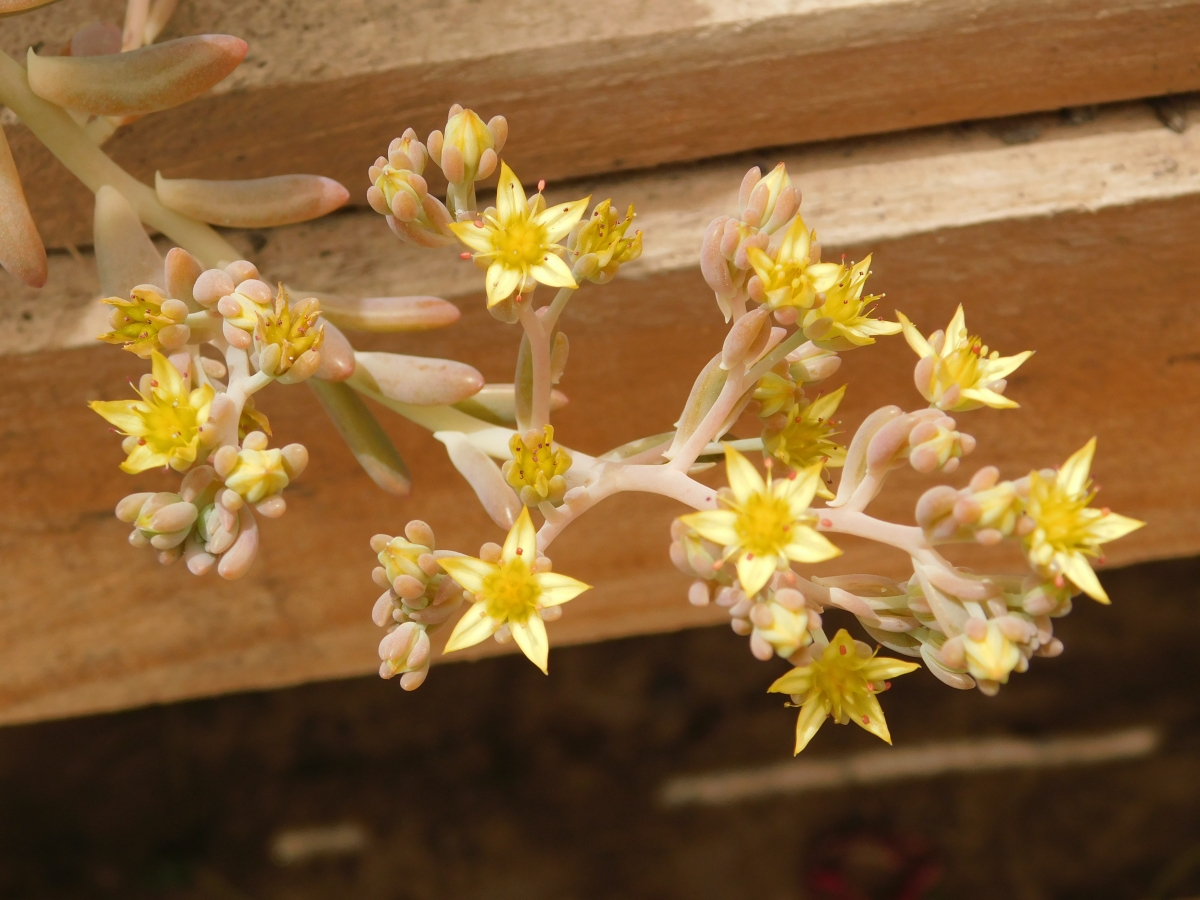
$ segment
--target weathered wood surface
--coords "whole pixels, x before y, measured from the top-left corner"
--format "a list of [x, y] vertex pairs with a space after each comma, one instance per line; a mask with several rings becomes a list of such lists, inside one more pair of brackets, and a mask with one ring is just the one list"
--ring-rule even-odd
[[[1200, 402], [1200, 329], [1194, 314], [1200, 259], [1195, 251], [1200, 202], [1197, 128], [1176, 135], [1135, 109], [1071, 130], [1047, 129], [1041, 141], [1011, 147], [979, 130], [855, 144], [845, 157], [794, 152], [809, 218], [832, 253], [876, 251], [872, 284], [927, 331], [945, 324], [959, 301], [968, 304], [968, 323], [1000, 351], [1039, 350], [1010, 384], [1021, 411], [965, 413], [960, 421], [981, 443], [957, 485], [978, 465], [997, 464], [1010, 475], [1060, 461], [1095, 432], [1101, 440], [1096, 472], [1106, 504], [1151, 524], [1111, 548], [1110, 564], [1200, 552], [1200, 497], [1193, 411]], [[123, 494], [158, 477], [127, 478], [116, 470], [120, 447], [84, 404], [88, 399], [123, 396], [140, 366], [132, 356], [104, 347], [9, 355], [0, 374], [0, 466], [6, 489], [0, 496], [0, 721], [13, 722], [370, 672], [376, 667], [369, 535], [397, 531], [412, 516], [430, 520], [443, 545], [468, 550], [498, 536], [430, 436], [386, 413], [383, 420], [415, 472], [417, 488], [408, 500], [384, 496], [360, 471], [305, 389], [271, 387], [261, 400], [280, 439], [308, 444], [314, 462], [290, 492], [287, 516], [265, 524], [262, 557], [242, 582], [197, 579], [129, 547], [110, 509]], [[644, 200], [647, 254], [640, 276], [585, 289], [566, 314], [573, 355], [563, 387], [573, 402], [555, 418], [561, 440], [591, 453], [665, 428], [678, 414], [692, 375], [719, 345], [724, 332], [710, 294], [684, 253], [712, 212], [707, 180], [719, 176], [727, 197], [737, 188], [736, 166], [720, 164], [607, 183], [617, 201]], [[724, 612], [691, 608], [666, 556], [671, 502], [623, 496], [596, 509], [555, 544], [556, 567], [597, 585], [550, 628], [556, 645], [719, 622]], [[377, 219], [354, 213], [272, 234], [258, 256], [271, 275], [320, 289], [425, 290], [433, 269], [414, 269]], [[442, 282], [465, 310], [462, 323], [443, 332], [363, 339], [363, 347], [462, 358], [491, 380], [509, 379], [516, 334], [488, 317], [466, 281]], [[843, 416], [848, 431], [878, 403], [919, 404], [909, 378], [913, 357], [900, 338], [849, 354], [842, 375], [851, 385]], [[879, 514], [910, 521], [913, 500], [932, 481], [901, 472], [877, 504]], [[899, 556], [847, 541], [837, 568], [904, 574]], [[982, 567], [993, 556], [975, 551], [961, 558]]]
[[[745, 154], [717, 162], [677, 166], [650, 173], [585, 180], [548, 190], [551, 203], [591, 193], [596, 199], [611, 197], [619, 209], [634, 202], [646, 238], [643, 258], [621, 270], [621, 277], [641, 283], [663, 274], [696, 270], [701, 239], [710, 219], [733, 209], [742, 175], [751, 164], [767, 169], [783, 159], [804, 193], [803, 213], [827, 247], [841, 247], [996, 221], [1012, 221], [1073, 211], [1088, 211], [1200, 195], [1200, 100], [1177, 104], [1187, 128], [1182, 135], [1164, 127], [1146, 102], [1105, 107], [1088, 120], [1074, 125], [1055, 114], [934, 128], [913, 132]], [[456, 259], [457, 249], [428, 251], [398, 242], [377, 215], [367, 210], [349, 210], [314, 222], [275, 230], [226, 233], [268, 276], [305, 289], [351, 297], [426, 294], [463, 299], [479, 288], [478, 269]], [[100, 288], [90, 253], [51, 253], [49, 285], [40, 290], [26, 288], [11, 278], [0, 280], [0, 353], [90, 344], [107, 326], [109, 308], [94, 303]], [[661, 317], [661, 307], [654, 304], [640, 315]]]
[[[107, 147], [132, 173], [149, 182], [156, 167], [169, 177], [251, 177], [300, 171], [333, 176], [363, 203], [367, 166], [407, 124], [423, 135], [444, 124], [445, 109], [455, 101], [509, 117], [513, 136], [506, 158], [526, 178], [562, 179], [775, 146], [1200, 89], [1200, 2], [1196, 0], [775, 0], [674, 0], [668, 3], [621, 0], [600, 4], [498, 0], [243, 2], [182, 3], [165, 37], [206, 32], [233, 32], [251, 43], [247, 61], [214, 95], [137, 122], [114, 137]], [[51, 246], [89, 243], [91, 197], [65, 188], [71, 179], [21, 125], [6, 125], [42, 233]], [[124, 0], [70, 0], [4, 23], [0, 48], [20, 56], [35, 41], [57, 49], [81, 23], [97, 18], [119, 21]]]

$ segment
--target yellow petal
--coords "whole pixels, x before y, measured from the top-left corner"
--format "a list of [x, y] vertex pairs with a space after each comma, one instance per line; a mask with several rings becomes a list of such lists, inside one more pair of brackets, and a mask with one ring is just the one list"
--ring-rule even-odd
[[799, 563], [822, 563], [826, 560], [841, 556], [841, 552], [836, 545], [822, 534], [805, 526], [792, 526], [792, 542], [784, 548], [784, 553], [787, 558]]
[[830, 713], [832, 708], [830, 700], [822, 694], [812, 693], [805, 701], [798, 716], [796, 728], [796, 738], [794, 754], [798, 755], [808, 744], [823, 724]]
[[923, 358], [935, 355], [932, 347], [910, 321], [901, 313], [897, 310], [897, 317], [902, 328], [906, 340], [909, 345], [919, 357]]
[[738, 538], [735, 528], [737, 517], [736, 513], [728, 510], [709, 510], [685, 515], [679, 518], [684, 524], [693, 529], [706, 539], [723, 546], [735, 544]]
[[[768, 254], [759, 248], [755, 247], [751, 247], [747, 249], [747, 258], [755, 272], [764, 283], [768, 281], [772, 270], [774, 266], [774, 262]], [[781, 258], [783, 254], [783, 247], [780, 251]]]
[[543, 258], [541, 263], [530, 268], [529, 274], [537, 281], [551, 287], [577, 287], [577, 283], [574, 278], [570, 267], [559, 257], [555, 253], [548, 252]]
[[803, 516], [811, 504], [813, 498], [821, 484], [822, 463], [818, 462], [796, 473], [791, 477], [772, 484], [774, 490], [779, 483], [778, 494], [788, 501], [791, 513], [795, 517]]
[[121, 470], [129, 474], [137, 474], [143, 471], [164, 466], [169, 463], [169, 455], [153, 451], [147, 443], [135, 447], [124, 462], [120, 464]]
[[150, 407], [142, 401], [134, 400], [124, 400], [122, 401], [93, 401], [89, 403], [89, 407], [126, 435], [143, 436], [146, 432], [146, 427], [141, 414], [150, 412]]
[[865, 664], [862, 670], [864, 677], [871, 682], [882, 682], [916, 670], [920, 668], [919, 664], [888, 657], [876, 657]]
[[953, 349], [965, 344], [968, 337], [965, 324], [965, 316], [962, 305], [960, 303], [945, 333], [945, 343], [943, 347], [943, 356], [949, 349]]
[[1099, 602], [1106, 604], [1111, 602], [1087, 560], [1082, 554], [1076, 552], [1067, 554], [1056, 554], [1055, 558], [1066, 578], [1086, 594]]
[[437, 560], [439, 566], [458, 584], [465, 590], [478, 594], [482, 591], [484, 579], [499, 568], [494, 564], [475, 558], [463, 556], [456, 556]]
[[509, 622], [510, 628], [515, 642], [525, 655], [544, 673], [548, 674], [548, 638], [543, 620], [538, 615], [533, 614], [524, 622]]
[[726, 462], [729, 485], [738, 501], [743, 503], [749, 496], [765, 491], [765, 482], [751, 463], [739, 452], [729, 445], [725, 445]]
[[747, 597], [752, 597], [756, 594], [765, 586], [777, 569], [777, 557], [773, 555], [760, 555], [743, 553], [737, 561], [736, 566], [739, 580], [743, 590]]
[[847, 389], [847, 384], [828, 394], [823, 395], [815, 399], [803, 411], [804, 419], [811, 421], [827, 421], [836, 411]]
[[811, 666], [795, 668], [779, 678], [768, 688], [768, 692], [795, 695], [807, 694], [812, 687], [813, 677]]
[[1002, 357], [981, 361], [986, 373], [985, 380], [989, 381], [1000, 378], [1004, 378], [1008, 376], [1033, 355], [1033, 351], [1025, 351], [1010, 357]]
[[180, 396], [183, 392], [183, 380], [179, 371], [171, 364], [167, 358], [157, 351], [152, 351], [151, 355], [152, 367], [152, 378], [159, 383], [153, 390], [158, 396]]
[[542, 573], [532, 576], [540, 589], [538, 604], [542, 607], [558, 606], [571, 600], [592, 587], [569, 576], [557, 573]]
[[1087, 483], [1096, 445], [1096, 438], [1093, 437], [1079, 450], [1072, 454], [1059, 470], [1057, 478], [1057, 483], [1070, 494], [1077, 495], [1083, 492]]
[[846, 709], [850, 714], [854, 723], [888, 743], [892, 743], [889, 731], [882, 710], [876, 697], [870, 693], [850, 695], [844, 698]]
[[545, 228], [549, 242], [556, 242], [565, 237], [582, 217], [590, 200], [590, 195], [580, 200], [559, 204], [543, 211], [536, 216], [534, 221]]
[[975, 387], [962, 390], [961, 395], [963, 399], [980, 403], [995, 409], [1019, 408], [1018, 403], [988, 388]]
[[1118, 539], [1144, 526], [1144, 522], [1114, 513], [1108, 513], [1090, 524], [1087, 529], [1097, 543], [1102, 543]]
[[528, 206], [525, 193], [522, 186], [507, 163], [501, 162], [501, 171], [498, 182], [496, 199], [497, 217], [504, 226], [514, 218], [522, 218], [528, 215]]
[[494, 634], [501, 624], [490, 618], [486, 612], [486, 604], [482, 602], [477, 602], [463, 614], [456, 625], [444, 649], [445, 654], [477, 644]]
[[522, 273], [518, 270], [510, 268], [497, 261], [492, 263], [487, 270], [485, 282], [488, 304], [489, 308], [511, 296], [520, 284], [522, 280]]
[[517, 520], [510, 529], [502, 549], [502, 559], [508, 561], [521, 557], [531, 568], [537, 557], [537, 536], [527, 507], [523, 507]]
[[449, 227], [462, 243], [476, 252], [486, 253], [494, 251], [493, 238], [493, 231], [486, 227], [477, 226], [474, 221], [451, 223]]
[[808, 256], [811, 238], [809, 230], [799, 214], [797, 214], [788, 230], [785, 234], [781, 243], [778, 254], [780, 261], [788, 261], [801, 262]]
[[817, 263], [808, 267], [807, 273], [812, 282], [814, 290], [821, 292], [825, 292], [831, 289], [841, 277], [844, 271], [844, 267], [835, 263]]

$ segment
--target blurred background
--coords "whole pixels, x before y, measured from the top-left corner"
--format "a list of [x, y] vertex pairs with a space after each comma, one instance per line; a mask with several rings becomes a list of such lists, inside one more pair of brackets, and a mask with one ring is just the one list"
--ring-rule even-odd
[[[755, 662], [720, 608], [693, 609], [666, 555], [672, 503], [625, 496], [602, 505], [555, 544], [555, 567], [596, 585], [551, 626], [551, 678], [510, 655], [438, 667], [415, 695], [378, 680], [369, 537], [426, 518], [443, 547], [471, 551], [498, 533], [428, 433], [375, 409], [415, 475], [412, 497], [386, 497], [366, 477], [305, 388], [269, 387], [259, 402], [282, 441], [304, 442], [313, 458], [245, 580], [197, 579], [130, 549], [112, 506], [135, 486], [115, 468], [123, 454], [86, 401], [123, 396], [142, 368], [132, 355], [96, 345], [98, 281], [91, 247], [92, 198], [7, 109], [0, 117], [51, 260], [45, 289], [0, 283], [0, 898], [807, 898], [811, 900], [1188, 900], [1200, 896], [1200, 753], [1194, 666], [1200, 567], [1200, 461], [1195, 412], [1200, 406], [1200, 253], [1200, 0], [895, 0], [670, 0], [614, 0], [606, 4], [504, 0], [181, 0], [160, 40], [198, 33], [234, 33], [251, 44], [244, 64], [209, 96], [123, 126], [103, 148], [135, 177], [251, 178], [294, 171], [330, 176], [351, 190], [350, 206], [312, 224], [224, 233], [270, 279], [345, 298], [433, 293], [459, 305], [462, 321], [440, 333], [352, 335], [357, 348], [463, 359], [495, 382], [511, 381], [515, 335], [485, 314], [479, 273], [455, 255], [401, 246], [365, 203], [366, 169], [408, 125], [424, 137], [456, 102], [510, 122], [505, 158], [529, 186], [547, 178], [550, 203], [590, 194], [637, 207], [646, 253], [609, 286], [585, 288], [564, 317], [573, 350], [555, 435], [590, 454], [667, 428], [726, 332], [697, 263], [706, 224], [732, 208], [745, 169], [786, 162], [829, 258], [873, 256], [871, 288], [930, 333], [964, 303], [970, 327], [1001, 353], [1038, 352], [1009, 382], [1020, 411], [970, 413], [959, 422], [980, 444], [954, 485], [985, 464], [1013, 477], [1060, 461], [1096, 434], [1102, 502], [1149, 525], [1111, 547], [1103, 577], [1113, 607], [1082, 601], [1056, 628], [1067, 653], [1035, 664], [992, 698], [949, 690], [923, 671], [884, 698], [895, 749], [858, 730], [827, 726], [798, 762], [790, 759], [795, 712], [764, 691], [786, 664]], [[878, 404], [914, 405], [910, 350], [896, 337], [845, 357], [847, 432]], [[126, 0], [67, 0], [0, 23], [0, 50], [56, 53], [83, 24], [124, 21]], [[930, 479], [899, 472], [872, 511], [905, 522]], [[836, 568], [907, 577], [903, 559], [848, 540]], [[955, 561], [996, 570], [1020, 565], [1019, 555], [964, 548]]]

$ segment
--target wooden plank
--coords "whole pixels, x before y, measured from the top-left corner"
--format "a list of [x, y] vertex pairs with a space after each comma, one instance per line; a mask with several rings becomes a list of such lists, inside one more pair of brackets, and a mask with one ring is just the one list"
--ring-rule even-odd
[[[171, 177], [254, 177], [286, 171], [309, 171], [339, 179], [363, 203], [366, 167], [407, 124], [424, 134], [441, 124], [452, 101], [508, 116], [514, 137], [506, 158], [525, 178], [554, 180], [797, 143], [1200, 89], [1200, 0], [891, 0], [684, 0], [667, 4], [622, 0], [601, 4], [499, 0], [353, 3], [331, 0], [298, 4], [277, 0], [250, 5], [223, 0], [183, 6], [167, 35], [229, 31], [251, 41], [247, 63], [214, 95], [141, 121], [117, 134], [108, 147], [119, 162], [147, 182], [157, 167]], [[52, 246], [89, 243], [91, 197], [61, 189], [69, 177], [20, 125], [6, 126], [43, 234]], [[119, 0], [90, 0], [50, 7], [6, 24], [0, 47], [17, 55], [38, 39], [55, 48], [89, 17], [119, 18]]]
[[[802, 178], [808, 213], [830, 247], [858, 257], [872, 240], [878, 289], [927, 329], [946, 322], [958, 301], [968, 303], [970, 324], [1000, 350], [1040, 350], [1011, 382], [1022, 411], [963, 415], [962, 424], [981, 440], [973, 464], [998, 464], [1010, 475], [1060, 460], [1095, 432], [1101, 436], [1097, 470], [1108, 504], [1151, 525], [1112, 547], [1111, 564], [1200, 552], [1200, 488], [1191, 474], [1193, 423], [1178, 412], [1200, 404], [1192, 291], [1200, 272], [1194, 245], [1200, 206], [1196, 127], [1179, 136], [1130, 111], [1092, 131], [1048, 132], [1040, 141], [1014, 148], [980, 135], [955, 151], [951, 134], [925, 147], [867, 142], [855, 158], [809, 165]], [[367, 672], [375, 668], [369, 535], [398, 531], [411, 516], [430, 520], [446, 546], [469, 550], [497, 536], [429, 435], [390, 416], [383, 420], [418, 477], [410, 499], [384, 497], [361, 473], [305, 391], [271, 387], [262, 400], [279, 437], [308, 444], [314, 464], [290, 493], [288, 515], [266, 525], [262, 558], [241, 583], [193, 578], [129, 548], [110, 508], [135, 483], [115, 470], [120, 450], [83, 403], [122, 395], [139, 366], [131, 356], [104, 347], [27, 353], [0, 370], [0, 465], [7, 489], [0, 497], [0, 567], [6, 576], [0, 616], [0, 721], [21, 721]], [[591, 453], [661, 429], [678, 414], [691, 376], [718, 346], [724, 332], [710, 294], [680, 254], [649, 250], [641, 275], [584, 292], [568, 311], [573, 360], [563, 387], [573, 401], [555, 420], [563, 441]], [[600, 507], [555, 544], [556, 567], [598, 585], [551, 628], [556, 644], [709, 624], [723, 614], [689, 607], [666, 557], [670, 502], [625, 496]], [[422, 269], [407, 271], [394, 243], [370, 243], [382, 224], [352, 214], [278, 233], [261, 250], [268, 271], [318, 287], [421, 287]], [[485, 315], [478, 295], [463, 294], [464, 322], [441, 333], [367, 338], [362, 347], [464, 358], [494, 381], [509, 377], [515, 334]], [[703, 223], [716, 166], [609, 184], [622, 202], [643, 184], [648, 248], [656, 247], [654, 222], [681, 255]], [[848, 428], [879, 402], [919, 403], [908, 382], [912, 356], [899, 338], [846, 358]], [[910, 521], [913, 500], [931, 481], [903, 472], [878, 503], [878, 514]], [[902, 574], [902, 559], [848, 542], [839, 567]], [[963, 561], [981, 565], [993, 557], [967, 552]], [[916, 200], [931, 192], [941, 199], [923, 209]]]
[[[589, 180], [547, 191], [551, 203], [580, 196], [611, 197], [619, 207], [634, 203], [646, 238], [643, 258], [622, 269], [620, 277], [642, 282], [663, 274], [696, 269], [701, 238], [711, 219], [733, 208], [742, 175], [751, 164], [767, 169], [783, 160], [804, 192], [803, 214], [828, 246], [866, 245], [876, 241], [983, 223], [1114, 207], [1200, 194], [1200, 99], [1178, 106], [1191, 126], [1182, 135], [1164, 127], [1146, 103], [1119, 104], [1099, 110], [1093, 119], [1073, 126], [1052, 114], [1024, 118], [1016, 145], [1008, 122], [982, 122], [748, 154], [702, 165], [681, 166], [657, 172]], [[478, 289], [477, 269], [456, 259], [457, 248], [431, 252], [398, 242], [374, 212], [346, 211], [315, 222], [265, 231], [227, 233], [233, 243], [273, 278], [320, 292], [350, 296], [429, 294], [464, 300]], [[0, 284], [0, 353], [89, 345], [97, 333], [107, 329], [108, 307], [93, 302], [100, 290], [91, 253], [52, 253], [48, 287], [34, 291], [7, 277]], [[672, 315], [670, 306], [644, 314]], [[479, 330], [464, 323], [459, 333]]]

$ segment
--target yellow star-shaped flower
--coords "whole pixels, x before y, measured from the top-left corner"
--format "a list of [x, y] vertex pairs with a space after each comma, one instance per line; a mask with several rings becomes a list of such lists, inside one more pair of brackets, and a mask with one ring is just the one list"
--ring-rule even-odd
[[764, 587], [776, 571], [786, 569], [790, 561], [816, 563], [838, 556], [842, 552], [812, 527], [818, 521], [808, 508], [820, 483], [820, 463], [790, 474], [785, 478], [764, 480], [750, 462], [739, 452], [726, 446], [726, 464], [731, 496], [719, 496], [720, 509], [694, 513], [681, 517], [680, 521], [707, 539], [724, 547], [723, 559], [735, 562], [739, 582], [747, 597], [752, 597]]
[[1143, 526], [1143, 522], [1102, 509], [1090, 508], [1094, 496], [1089, 475], [1097, 439], [1092, 438], [1085, 446], [1071, 456], [1051, 479], [1036, 471], [1030, 475], [1030, 493], [1025, 512], [1034, 522], [1034, 530], [1025, 537], [1025, 548], [1032, 567], [1048, 577], [1063, 577], [1094, 599], [1103, 603], [1111, 602], [1089, 564], [1088, 557], [1100, 556], [1099, 545], [1120, 538]]
[[[837, 433], [831, 420], [845, 394], [846, 385], [837, 390], [806, 403], [793, 405], [782, 428], [765, 430], [763, 436], [764, 451], [791, 468], [802, 469], [812, 466], [835, 468], [845, 464], [847, 449], [831, 439]], [[817, 495], [827, 500], [835, 497], [822, 481], [818, 481]]]
[[950, 412], [966, 411], [986, 406], [994, 408], [1016, 408], [1018, 404], [1002, 395], [1006, 385], [1004, 380], [1032, 355], [1032, 351], [1026, 351], [1010, 357], [1000, 357], [998, 351], [989, 351], [980, 338], [967, 334], [963, 309], [960, 304], [944, 334], [935, 332], [927, 341], [903, 314], [897, 314], [907, 342], [922, 360], [931, 360], [924, 367], [919, 363], [916, 374], [917, 388], [934, 407]]
[[865, 259], [849, 268], [839, 267], [840, 276], [832, 286], [825, 290], [823, 304], [808, 311], [801, 323], [805, 334], [817, 347], [839, 352], [874, 343], [875, 336], [897, 334], [901, 329], [900, 324], [871, 316], [872, 305], [879, 297], [875, 295], [862, 296], [870, 268], [871, 255]]
[[827, 291], [837, 283], [844, 270], [841, 265], [834, 263], [810, 263], [810, 251], [813, 235], [798, 214], [773, 257], [761, 249], [752, 247], [747, 250], [748, 260], [762, 284], [767, 306], [772, 309], [791, 307], [809, 310], [816, 301], [819, 293]]
[[559, 255], [565, 249], [557, 242], [568, 234], [584, 213], [591, 197], [539, 210], [539, 203], [529, 203], [520, 183], [507, 164], [502, 164], [497, 190], [495, 214], [483, 213], [476, 220], [449, 224], [450, 228], [466, 246], [475, 251], [476, 260], [487, 262], [486, 289], [489, 308], [501, 302], [517, 291], [530, 291], [537, 282], [553, 287], [578, 287], [571, 270]]
[[890, 744], [891, 739], [882, 710], [875, 695], [885, 690], [889, 679], [911, 672], [920, 667], [916, 664], [891, 658], [862, 655], [856, 643], [845, 629], [840, 629], [820, 657], [807, 666], [795, 668], [774, 682], [767, 691], [792, 695], [801, 706], [796, 728], [795, 755], [802, 751], [824, 723], [827, 717], [832, 716], [838, 724], [845, 724], [851, 721]]
[[150, 390], [137, 400], [113, 401], [93, 401], [88, 405], [125, 435], [136, 437], [138, 441], [119, 468], [131, 474], [162, 466], [184, 471], [196, 460], [199, 443], [199, 429], [208, 419], [214, 392], [208, 384], [189, 392], [179, 371], [160, 353], [153, 351]]
[[524, 654], [545, 673], [548, 665], [548, 639], [544, 623], [539, 613], [541, 609], [564, 604], [590, 588], [587, 584], [558, 573], [534, 571], [537, 558], [537, 539], [528, 510], [524, 508], [507, 535], [498, 564], [464, 556], [444, 558], [438, 561], [442, 569], [465, 590], [473, 594], [476, 600], [457, 623], [445, 647], [445, 653], [475, 645], [493, 635], [503, 625], [508, 625], [515, 641]]

